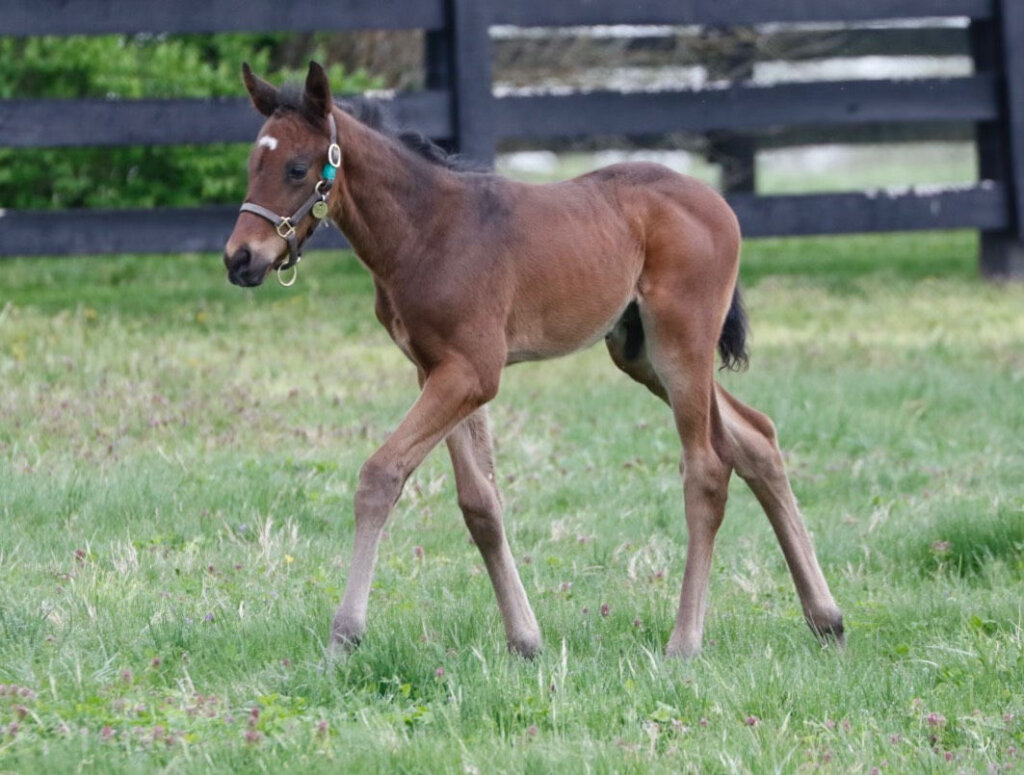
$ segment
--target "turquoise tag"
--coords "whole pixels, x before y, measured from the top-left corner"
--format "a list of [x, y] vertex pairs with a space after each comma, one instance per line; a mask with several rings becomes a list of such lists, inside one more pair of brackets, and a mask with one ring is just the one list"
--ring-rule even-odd
[[336, 176], [336, 172], [337, 168], [330, 164], [324, 166], [322, 173], [322, 179], [329, 181], [334, 181]]

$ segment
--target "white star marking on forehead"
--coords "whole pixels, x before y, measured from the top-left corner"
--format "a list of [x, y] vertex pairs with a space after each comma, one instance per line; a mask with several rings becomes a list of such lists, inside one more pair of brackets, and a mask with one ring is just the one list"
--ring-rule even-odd
[[266, 147], [270, 150], [274, 150], [278, 144], [278, 140], [272, 136], [267, 135], [260, 138], [258, 142], [258, 145]]

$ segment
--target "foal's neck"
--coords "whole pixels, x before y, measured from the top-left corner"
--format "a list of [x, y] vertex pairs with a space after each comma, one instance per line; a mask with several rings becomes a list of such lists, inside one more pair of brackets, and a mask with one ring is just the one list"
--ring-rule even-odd
[[377, 278], [386, 280], [400, 268], [402, 257], [421, 244], [430, 228], [446, 210], [446, 203], [461, 188], [455, 174], [420, 157], [396, 141], [363, 124], [336, 106], [334, 112], [343, 158], [338, 201], [333, 207], [332, 216], [360, 258]]

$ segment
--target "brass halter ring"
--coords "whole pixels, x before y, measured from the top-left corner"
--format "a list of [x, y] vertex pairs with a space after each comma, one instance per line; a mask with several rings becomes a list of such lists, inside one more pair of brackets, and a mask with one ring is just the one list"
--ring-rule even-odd
[[287, 281], [283, 279], [283, 272], [285, 271], [280, 265], [276, 270], [277, 279], [280, 285], [287, 288], [293, 286], [297, 280], [298, 262], [291, 265], [292, 276]]

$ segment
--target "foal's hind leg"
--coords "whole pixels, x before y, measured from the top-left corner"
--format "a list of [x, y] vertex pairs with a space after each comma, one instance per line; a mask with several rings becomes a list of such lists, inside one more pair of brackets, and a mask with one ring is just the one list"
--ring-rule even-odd
[[504, 531], [500, 499], [494, 477], [493, 455], [486, 408], [482, 407], [464, 421], [448, 436], [447, 443], [453, 466], [459, 502], [466, 524], [483, 557], [493, 585], [504, 625], [509, 649], [526, 657], [533, 657], [541, 647], [539, 628], [517, 571]]
[[[789, 483], [775, 438], [775, 430], [770, 418], [739, 402], [716, 383], [715, 387], [717, 415], [721, 421], [716, 442], [725, 448], [726, 456], [757, 497], [775, 531], [790, 569], [808, 624], [819, 637], [832, 636], [841, 644], [844, 638], [842, 617], [820, 568]], [[668, 403], [668, 395], [642, 344], [632, 352], [626, 347], [628, 320], [614, 329], [606, 341], [612, 360], [618, 368]]]
[[[642, 302], [641, 310], [649, 358], [673, 413], [683, 448], [680, 470], [683, 478], [685, 513], [688, 536], [686, 563], [676, 621], [666, 649], [667, 656], [694, 656], [700, 651], [714, 541], [724, 516], [731, 466], [720, 445], [721, 428], [714, 397], [714, 352], [718, 330], [706, 323], [710, 319], [720, 319], [717, 308], [703, 309], [698, 303], [683, 304], [670, 292], [649, 293]], [[652, 381], [640, 380], [659, 395]]]
[[789, 482], [776, 441], [774, 426], [768, 417], [741, 403], [720, 386], [715, 386], [726, 439], [736, 472], [744, 479], [760, 502], [776, 534], [791, 572], [808, 625], [820, 637], [833, 636], [840, 644], [844, 640], [842, 616], [821, 570]]

